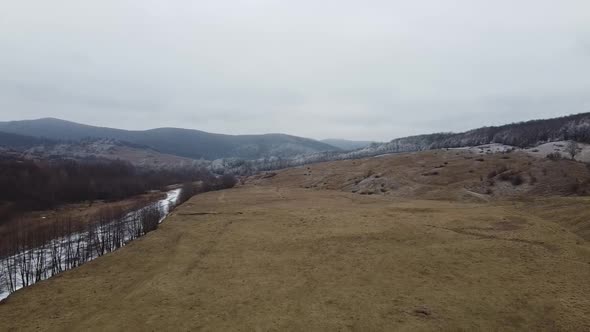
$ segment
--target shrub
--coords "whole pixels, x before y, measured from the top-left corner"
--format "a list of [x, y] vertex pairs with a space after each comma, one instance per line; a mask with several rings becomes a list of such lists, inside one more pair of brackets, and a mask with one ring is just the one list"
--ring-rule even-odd
[[550, 153], [545, 157], [550, 160], [555, 161], [563, 159], [561, 153], [557, 152], [552, 152], [554, 153]]
[[568, 194], [578, 194], [578, 193], [580, 189], [580, 185], [576, 180], [576, 182], [569, 184], [566, 189]]
[[566, 149], [566, 150], [570, 155], [572, 160], [575, 160], [575, 157], [578, 153], [579, 147], [576, 141], [570, 141], [567, 146]]
[[177, 200], [177, 205], [179, 205], [185, 202], [197, 193], [196, 187], [195, 187], [193, 183], [189, 182], [187, 182], [182, 185], [180, 194]]
[[519, 174], [517, 174], [512, 176], [511, 175], [510, 180], [511, 184], [515, 186], [519, 186], [519, 185], [523, 184], [524, 181], [521, 175]]
[[142, 209], [140, 213], [140, 218], [142, 226], [144, 233], [147, 233], [157, 229], [159, 224], [160, 219], [164, 216], [162, 212], [158, 207], [152, 206], [147, 208]]
[[534, 175], [530, 174], [529, 175], [529, 182], [532, 186], [533, 185], [537, 182], [537, 178]]
[[0, 226], [5, 222], [9, 220], [12, 216], [14, 212], [12, 207], [11, 204], [3, 204], [1, 205], [0, 206]]
[[234, 175], [228, 174], [226, 174], [221, 177], [221, 187], [224, 189], [230, 188], [234, 187], [237, 183], [238, 182], [236, 177]]

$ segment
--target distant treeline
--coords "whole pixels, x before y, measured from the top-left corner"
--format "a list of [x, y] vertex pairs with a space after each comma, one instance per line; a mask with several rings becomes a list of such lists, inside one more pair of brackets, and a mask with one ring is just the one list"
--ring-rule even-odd
[[471, 146], [492, 143], [499, 143], [524, 148], [531, 147], [546, 142], [562, 140], [571, 140], [584, 143], [590, 143], [590, 113], [579, 114], [556, 118], [539, 120], [535, 120], [492, 127], [485, 127], [458, 134], [450, 134], [441, 140], [433, 142], [434, 146], [444, 148], [448, 147]]
[[[199, 193], [233, 187], [237, 181], [233, 175], [214, 176], [206, 170], [190, 168], [167, 170], [144, 170], [120, 161], [85, 162], [68, 160], [42, 162], [18, 159], [0, 159], [0, 226], [5, 227], [0, 234], [0, 293], [11, 292], [80, 265], [117, 249], [157, 228], [163, 217], [176, 205]], [[156, 189], [183, 182], [179, 195], [175, 201], [166, 201], [168, 205], [158, 202], [143, 206], [125, 208], [107, 205], [99, 209], [92, 221], [81, 222], [68, 216], [59, 217], [46, 224], [33, 226], [17, 217], [2, 225], [15, 210], [45, 209], [63, 203], [91, 200], [115, 200], [143, 193], [151, 189]]]
[[396, 139], [386, 143], [374, 144], [357, 150], [346, 152], [335, 151], [321, 152], [302, 155], [292, 158], [278, 158], [274, 157], [255, 160], [247, 160], [232, 158], [214, 161], [210, 167], [215, 173], [227, 173], [247, 175], [262, 171], [266, 171], [320, 162], [364, 158], [393, 153], [415, 152], [436, 149], [466, 147], [496, 143], [525, 148], [536, 146], [543, 143], [555, 141], [568, 140], [584, 143], [590, 143], [590, 113], [579, 114], [556, 118], [523, 122], [491, 127], [484, 127], [461, 133], [438, 133], [405, 137]]
[[0, 294], [4, 292], [11, 293], [20, 288], [28, 286], [62, 272], [79, 266], [93, 259], [115, 250], [157, 228], [160, 221], [170, 207], [163, 210], [156, 203], [137, 210], [127, 210], [120, 208], [106, 207], [101, 209], [95, 221], [86, 223], [80, 223], [68, 217], [64, 219], [58, 219], [44, 227], [30, 227], [17, 221], [9, 224], [7, 230], [0, 237]]
[[53, 145], [58, 143], [58, 141], [44, 138], [40, 138], [15, 134], [10, 133], [0, 132], [0, 147], [4, 147], [16, 150], [24, 150], [33, 147], [41, 145]]
[[217, 190], [222, 180], [217, 178], [207, 170], [194, 168], [164, 169], [157, 170], [137, 168], [128, 163], [120, 161], [85, 161], [63, 160], [37, 161], [5, 158], [0, 160], [0, 205], [3, 201], [6, 207], [9, 204], [18, 210], [29, 210], [48, 209], [60, 204], [85, 201], [104, 200], [113, 201], [144, 193], [149, 190], [160, 189], [171, 184], [199, 181]]

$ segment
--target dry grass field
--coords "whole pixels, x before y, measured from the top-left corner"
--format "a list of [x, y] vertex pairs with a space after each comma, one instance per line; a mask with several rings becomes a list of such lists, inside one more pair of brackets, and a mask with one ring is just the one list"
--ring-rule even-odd
[[[590, 172], [583, 164], [567, 161], [550, 161], [516, 153], [480, 156], [449, 150], [317, 164], [254, 177], [235, 189], [199, 194], [173, 212], [160, 228], [122, 249], [66, 273], [16, 292], [0, 304], [0, 330], [129, 330], [308, 331], [312, 330], [483, 331], [590, 331], [590, 202], [590, 197], [576, 195], [584, 192]], [[505, 168], [508, 174], [503, 181], [500, 174], [489, 177], [490, 172]], [[510, 177], [520, 174], [524, 182], [514, 185]]]

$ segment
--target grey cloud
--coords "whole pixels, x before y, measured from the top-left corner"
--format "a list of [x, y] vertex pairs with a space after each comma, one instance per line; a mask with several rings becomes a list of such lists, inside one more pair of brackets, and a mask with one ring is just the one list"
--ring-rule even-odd
[[[110, 109], [117, 112], [121, 109], [134, 109], [148, 112], [161, 110], [161, 106], [156, 101], [149, 98], [141, 98], [131, 99], [134, 97], [118, 93], [122, 89], [115, 89], [111, 86], [106, 92], [104, 88], [99, 89], [95, 86], [94, 91], [68, 91], [55, 84], [40, 84], [36, 82], [4, 81], [0, 79], [0, 95], [10, 95], [24, 100], [51, 105], [75, 105], [81, 107], [89, 107], [105, 109]], [[103, 87], [109, 83], [103, 83]]]
[[235, 133], [282, 132], [316, 138], [337, 137], [356, 139], [388, 140], [399, 136], [438, 131], [463, 130], [478, 126], [589, 111], [590, 63], [588, 43], [590, 32], [590, 2], [579, 0], [551, 1], [547, 0], [497, 1], [472, 0], [366, 1], [217, 1], [213, 2], [178, 0], [169, 1], [109, 0], [89, 3], [70, 0], [43, 2], [26, 0], [4, 4], [0, 17], [0, 120], [53, 116], [87, 123], [135, 129], [164, 126], [187, 127], [214, 132]]

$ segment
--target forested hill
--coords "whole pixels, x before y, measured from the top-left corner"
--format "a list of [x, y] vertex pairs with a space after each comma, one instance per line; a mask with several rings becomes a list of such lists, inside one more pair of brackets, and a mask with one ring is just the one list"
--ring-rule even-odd
[[359, 151], [409, 152], [440, 148], [452, 148], [496, 143], [514, 146], [523, 148], [530, 147], [546, 142], [565, 140], [572, 140], [585, 143], [590, 143], [590, 113], [579, 114], [556, 118], [539, 120], [534, 120], [497, 126], [484, 127], [461, 133], [439, 133], [413, 136], [395, 139], [389, 142], [368, 147]]
[[436, 133], [398, 138], [386, 143], [374, 143], [366, 147], [352, 151], [343, 152], [331, 151], [301, 155], [290, 159], [260, 160], [248, 162], [237, 160], [224, 161], [223, 167], [237, 174], [252, 172], [251, 171], [276, 169], [326, 161], [352, 159], [368, 157], [391, 153], [412, 152], [443, 148], [453, 148], [475, 146], [496, 143], [524, 148], [536, 146], [540, 144], [553, 141], [572, 140], [583, 143], [590, 143], [590, 113], [582, 113], [563, 117], [508, 124], [500, 126], [484, 127], [461, 133]]
[[108, 138], [147, 146], [160, 152], [185, 157], [197, 159], [202, 158], [210, 160], [231, 157], [247, 159], [253, 159], [274, 156], [289, 158], [299, 154], [312, 153], [339, 149], [328, 144], [310, 139], [282, 134], [248, 135], [230, 135], [216, 134], [195, 130], [175, 128], [160, 128], [148, 130], [134, 131], [92, 126], [51, 118], [43, 118], [45, 119], [4, 122], [0, 122], [0, 131], [16, 134], [60, 140], [67, 140], [74, 141], [89, 138]]
[[52, 145], [58, 143], [57, 141], [49, 139], [29, 136], [20, 135], [11, 133], [1, 132], [0, 130], [0, 149], [1, 147], [18, 150], [23, 150], [38, 146], [47, 145]]
[[[252, 160], [250, 168], [255, 169], [279, 168], [321, 161], [367, 157], [387, 153], [410, 152], [441, 148], [453, 148], [497, 143], [525, 148], [552, 141], [573, 140], [584, 143], [590, 143], [590, 113], [582, 113], [563, 117], [479, 128], [461, 133], [438, 133], [398, 138], [386, 143], [377, 143], [352, 151], [344, 152], [328, 144], [304, 138], [279, 134], [257, 135], [228, 135], [212, 134], [194, 130], [165, 128], [142, 131], [132, 131], [88, 126], [55, 119], [8, 122], [0, 123], [0, 130], [40, 137], [69, 140], [81, 139], [85, 137], [108, 137], [149, 147], [165, 153], [193, 158], [218, 159], [232, 159], [229, 165], [222, 161], [223, 167], [235, 168], [236, 159], [239, 165], [243, 165], [245, 160]], [[20, 139], [27, 145], [38, 143], [33, 137], [25, 138], [7, 134], [6, 139]], [[274, 158], [270, 167], [268, 158]]]

